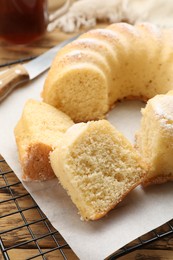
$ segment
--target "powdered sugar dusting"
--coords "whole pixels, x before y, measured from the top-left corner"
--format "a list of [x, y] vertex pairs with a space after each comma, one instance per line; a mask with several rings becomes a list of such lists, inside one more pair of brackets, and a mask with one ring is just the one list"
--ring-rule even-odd
[[139, 33], [134, 26], [131, 25], [126, 23], [117, 23], [115, 29], [116, 27], [122, 29], [122, 32], [125, 33], [131, 34], [131, 35], [136, 37], [140, 37], [140, 34]]
[[153, 99], [151, 101], [155, 111], [156, 115], [158, 116], [161, 123], [162, 124], [166, 127], [168, 128], [168, 127], [173, 129], [173, 96], [165, 95], [160, 95], [158, 96], [157, 96]]

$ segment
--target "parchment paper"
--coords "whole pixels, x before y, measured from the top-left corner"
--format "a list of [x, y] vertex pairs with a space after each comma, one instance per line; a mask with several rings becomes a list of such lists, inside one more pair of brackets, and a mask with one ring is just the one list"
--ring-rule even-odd
[[[139, 187], [133, 191], [113, 210], [105, 217], [100, 220], [91, 222], [82, 222], [76, 208], [71, 201], [56, 179], [47, 182], [27, 183], [22, 183], [35, 200], [55, 228], [58, 230], [80, 259], [87, 260], [98, 260], [103, 259], [127, 243], [141, 235], [172, 219], [173, 215], [173, 201], [172, 197], [173, 193], [173, 183], [169, 183], [150, 187], [144, 190]], [[20, 179], [21, 173], [13, 131], [15, 125], [21, 114], [25, 101], [29, 98], [40, 100], [40, 95], [45, 77], [43, 74], [41, 77], [29, 84], [15, 90], [5, 101], [0, 104], [0, 153], [4, 158]], [[108, 118], [116, 127], [124, 133], [129, 140], [133, 141], [134, 133], [138, 128], [140, 119], [140, 109], [143, 104], [139, 102], [134, 102], [130, 101], [117, 104], [114, 110], [108, 114]]]

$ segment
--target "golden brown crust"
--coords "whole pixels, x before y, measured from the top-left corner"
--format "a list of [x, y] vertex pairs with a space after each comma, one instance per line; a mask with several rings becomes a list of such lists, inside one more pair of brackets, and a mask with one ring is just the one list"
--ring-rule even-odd
[[60, 111], [49, 105], [42, 102], [37, 101], [32, 99], [27, 101], [24, 107], [21, 117], [16, 126], [14, 130], [14, 133], [18, 150], [21, 167], [23, 172], [22, 179], [26, 181], [42, 181], [51, 179], [55, 177], [53, 171], [49, 162], [49, 152], [54, 148], [58, 146], [61, 139], [66, 130], [73, 124], [72, 120], [66, 115]]
[[113, 205], [109, 208], [108, 208], [106, 212], [99, 214], [100, 213], [93, 215], [95, 216], [89, 219], [92, 220], [97, 220], [107, 215], [107, 213], [111, 210], [115, 208], [115, 206], [119, 204], [129, 193], [139, 185], [143, 183], [142, 182], [144, 178], [144, 177], [145, 176], [141, 177], [141, 180], [133, 185], [127, 192], [126, 190], [126, 194], [125, 192], [122, 197]]
[[23, 180], [27, 181], [34, 180], [43, 181], [55, 178], [55, 175], [51, 167], [49, 160], [49, 154], [52, 150], [52, 147], [49, 146], [42, 143], [34, 143], [36, 144], [29, 145], [26, 150], [25, 154], [22, 155], [21, 162], [23, 173]]
[[146, 187], [153, 184], [160, 184], [165, 183], [171, 181], [173, 181], [173, 176], [166, 176], [162, 175], [164, 176], [156, 176], [148, 179], [144, 179], [143, 183], [142, 184], [143, 187]]

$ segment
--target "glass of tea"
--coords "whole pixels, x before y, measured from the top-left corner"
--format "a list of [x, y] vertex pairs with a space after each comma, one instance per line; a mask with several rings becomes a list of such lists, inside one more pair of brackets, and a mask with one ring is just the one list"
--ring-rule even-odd
[[48, 22], [48, 15], [47, 0], [0, 0], [0, 37], [12, 43], [20, 44], [24, 44], [29, 43], [37, 39], [43, 35], [46, 30]]

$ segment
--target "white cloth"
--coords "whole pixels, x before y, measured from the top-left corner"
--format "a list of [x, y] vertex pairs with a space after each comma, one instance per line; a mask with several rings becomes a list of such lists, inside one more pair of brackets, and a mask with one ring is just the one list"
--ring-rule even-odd
[[109, 0], [105, 1], [101, 0], [78, 0], [71, 5], [66, 13], [55, 21], [56, 26], [65, 32], [73, 32], [77, 31], [81, 28], [91, 28], [95, 26], [97, 22], [102, 21], [113, 23], [122, 21], [126, 21], [132, 24], [136, 22], [146, 21], [155, 23], [159, 25], [167, 26], [171, 26], [173, 23], [172, 15], [173, 11], [173, 1], [169, 0], [159, 0], [155, 1], [147, 0]]

